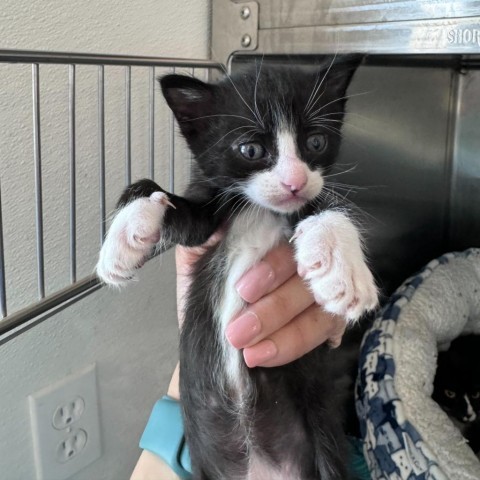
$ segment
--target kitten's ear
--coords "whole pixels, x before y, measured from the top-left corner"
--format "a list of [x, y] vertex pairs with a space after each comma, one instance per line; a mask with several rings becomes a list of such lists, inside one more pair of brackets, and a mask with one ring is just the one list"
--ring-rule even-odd
[[329, 86], [336, 91], [336, 93], [339, 97], [343, 97], [350, 83], [355, 72], [366, 56], [359, 54], [349, 54], [338, 56], [335, 59], [332, 57], [329, 63], [334, 62], [330, 69], [328, 76]]
[[199, 80], [188, 76], [171, 74], [163, 77], [159, 79], [164, 97], [180, 124], [186, 121], [191, 121], [197, 118], [202, 117], [211, 113], [213, 106], [213, 86], [205, 83]]

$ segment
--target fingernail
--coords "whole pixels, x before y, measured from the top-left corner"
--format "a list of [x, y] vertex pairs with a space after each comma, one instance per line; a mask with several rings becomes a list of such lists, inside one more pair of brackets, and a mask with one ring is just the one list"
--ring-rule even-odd
[[278, 350], [276, 344], [271, 340], [265, 340], [257, 344], [244, 350], [244, 359], [248, 367], [251, 368], [261, 365], [276, 357]]
[[271, 266], [266, 261], [261, 261], [244, 274], [240, 280], [236, 283], [236, 289], [242, 299], [249, 303], [253, 303], [264, 295], [274, 283], [275, 275]]
[[246, 312], [229, 324], [226, 329], [226, 335], [229, 342], [236, 348], [243, 348], [255, 338], [261, 332], [261, 324], [256, 314], [252, 312]]

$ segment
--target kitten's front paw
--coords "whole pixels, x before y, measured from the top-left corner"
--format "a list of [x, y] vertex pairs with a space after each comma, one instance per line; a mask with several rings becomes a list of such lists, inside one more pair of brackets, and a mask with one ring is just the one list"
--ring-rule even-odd
[[298, 224], [294, 234], [297, 265], [299, 274], [308, 282], [316, 300], [320, 304], [329, 312], [344, 316], [347, 320], [352, 321], [359, 319], [365, 312], [375, 308], [378, 302], [378, 294], [372, 274], [365, 262], [358, 231], [349, 218], [344, 213], [333, 211], [328, 211], [309, 217]]
[[97, 275], [105, 283], [116, 286], [120, 286], [134, 278], [134, 271], [143, 265], [147, 256], [151, 253], [154, 246], [161, 239], [161, 230], [165, 213], [168, 206], [172, 206], [165, 193], [157, 191], [146, 197], [138, 198], [120, 209], [113, 221], [100, 252], [99, 260], [96, 266]]

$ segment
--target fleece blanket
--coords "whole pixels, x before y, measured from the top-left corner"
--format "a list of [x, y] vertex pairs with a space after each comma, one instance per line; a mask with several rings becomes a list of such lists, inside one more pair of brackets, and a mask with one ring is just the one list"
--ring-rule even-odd
[[445, 350], [453, 339], [462, 334], [480, 333], [480, 249], [471, 249], [460, 253], [450, 253], [432, 261], [415, 275], [404, 282], [382, 310], [364, 338], [360, 358], [360, 367], [356, 390], [357, 409], [364, 441], [364, 451], [373, 479], [444, 480], [480, 480], [480, 463], [458, 430], [444, 412], [431, 398], [439, 348]]

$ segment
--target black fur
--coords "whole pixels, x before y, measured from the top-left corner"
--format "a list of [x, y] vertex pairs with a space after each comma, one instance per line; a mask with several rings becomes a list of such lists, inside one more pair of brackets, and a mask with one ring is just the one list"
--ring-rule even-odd
[[[439, 353], [437, 370], [434, 382], [434, 391], [431, 397], [453, 418], [463, 424], [460, 429], [469, 442], [469, 445], [475, 453], [480, 453], [480, 336], [476, 335], [460, 336], [452, 342], [448, 351]], [[467, 396], [476, 418], [468, 420], [467, 403], [464, 396]]]
[[[244, 375], [250, 379], [250, 396], [239, 412], [237, 392], [230, 389], [224, 378], [214, 316], [214, 301], [225, 280], [221, 275], [225, 254], [225, 243], [211, 249], [196, 265], [180, 340], [181, 395], [184, 412], [186, 437], [190, 448], [194, 479], [219, 480], [245, 478], [249, 455], [246, 428], [254, 438], [256, 448], [267, 462], [276, 465], [288, 458], [301, 468], [301, 480], [328, 480], [347, 478], [345, 442], [330, 365], [334, 353], [325, 347], [320, 347], [291, 364], [276, 368], [244, 368]], [[163, 228], [168, 242], [190, 246], [202, 244], [221, 224], [231, 222], [241, 196], [228, 190], [249, 178], [251, 174], [271, 167], [277, 155], [274, 135], [280, 117], [286, 118], [298, 131], [297, 144], [302, 158], [310, 167], [327, 171], [335, 161], [340, 144], [340, 136], [327, 128], [306, 125], [303, 110], [317, 79], [327, 75], [322, 88], [317, 95], [323, 112], [338, 132], [344, 115], [345, 91], [360, 59], [349, 57], [333, 65], [327, 61], [313, 73], [301, 72], [295, 69], [259, 67], [212, 85], [187, 77], [169, 74], [161, 79], [162, 91], [177, 120], [196, 161], [195, 175], [183, 198], [168, 194], [176, 209], [168, 208]], [[120, 205], [162, 189], [148, 179], [129, 187], [120, 200]], [[270, 155], [259, 160], [247, 160], [239, 154], [239, 145], [252, 138], [265, 146]], [[328, 136], [328, 148], [320, 155], [312, 153], [304, 147], [307, 136], [320, 130]], [[319, 206], [317, 200], [288, 217], [292, 226]], [[255, 117], [254, 130], [251, 122], [244, 119]]]

